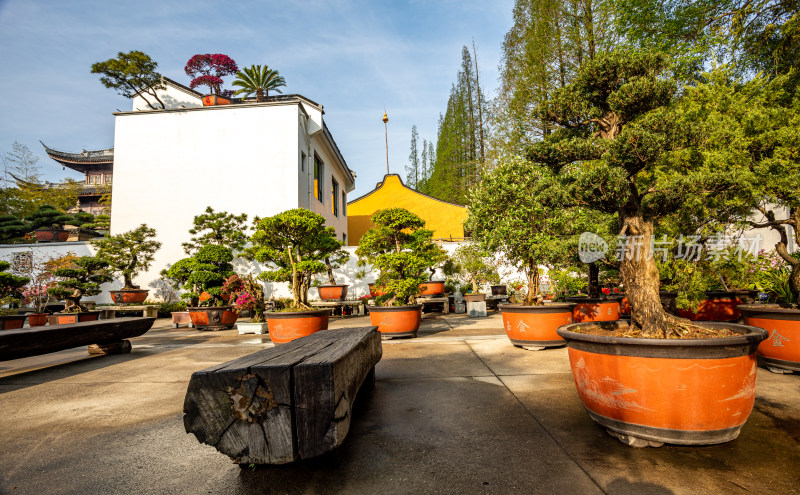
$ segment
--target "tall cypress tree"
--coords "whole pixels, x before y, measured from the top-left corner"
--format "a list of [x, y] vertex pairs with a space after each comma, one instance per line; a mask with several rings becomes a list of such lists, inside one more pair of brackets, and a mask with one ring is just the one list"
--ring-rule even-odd
[[418, 134], [416, 125], [412, 126], [409, 163], [406, 167], [406, 182], [408, 186], [417, 189], [420, 182], [420, 166], [418, 146]]

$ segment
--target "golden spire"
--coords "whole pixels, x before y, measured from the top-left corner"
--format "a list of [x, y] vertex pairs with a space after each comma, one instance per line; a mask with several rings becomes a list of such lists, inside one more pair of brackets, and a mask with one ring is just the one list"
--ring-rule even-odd
[[385, 125], [386, 141], [386, 157], [387, 175], [389, 175], [389, 166], [388, 145], [388, 120], [389, 120], [385, 108], [385, 111], [382, 119]]

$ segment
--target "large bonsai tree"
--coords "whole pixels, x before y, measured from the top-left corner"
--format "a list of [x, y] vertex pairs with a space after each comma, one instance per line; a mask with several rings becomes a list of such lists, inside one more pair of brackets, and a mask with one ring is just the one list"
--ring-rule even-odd
[[[91, 73], [102, 74], [101, 81], [105, 87], [115, 89], [120, 94], [128, 98], [139, 96], [144, 100], [151, 109], [164, 109], [165, 105], [158, 95], [158, 89], [165, 89], [161, 76], [156, 70], [158, 64], [146, 54], [140, 51], [131, 51], [127, 53], [119, 52], [117, 58], [92, 64]], [[156, 100], [151, 103], [150, 99]]]
[[10, 241], [20, 240], [25, 234], [31, 230], [30, 225], [20, 219], [15, 215], [9, 214], [4, 215], [0, 215], [0, 243], [6, 243]]
[[557, 130], [530, 148], [529, 157], [556, 172], [563, 194], [572, 203], [617, 216], [620, 227], [619, 236], [625, 236], [620, 271], [632, 309], [632, 323], [628, 334], [646, 337], [680, 337], [691, 331], [698, 331], [688, 322], [664, 311], [659, 297], [659, 273], [653, 254], [654, 231], [659, 219], [685, 211], [698, 211], [726, 197], [738, 186], [736, 170], [730, 170], [721, 163], [703, 160], [694, 150], [692, 119], [681, 120], [672, 103], [678, 88], [669, 71], [669, 57], [662, 53], [618, 51], [600, 55], [583, 66], [572, 83], [555, 92], [551, 100], [537, 110]]
[[325, 219], [320, 215], [305, 209], [299, 208], [286, 211], [257, 221], [250, 240], [252, 244], [251, 253], [257, 261], [269, 264], [272, 270], [263, 271], [259, 278], [270, 281], [290, 283], [294, 310], [308, 309], [308, 292], [315, 274], [326, 272], [325, 259], [337, 252], [341, 247], [341, 243], [336, 238], [335, 228], [325, 226]]
[[186, 74], [194, 78], [190, 84], [190, 88], [194, 89], [198, 86], [208, 86], [211, 93], [217, 95], [221, 94], [220, 87], [223, 82], [222, 77], [235, 74], [239, 71], [236, 62], [228, 56], [223, 54], [198, 54], [190, 58], [185, 67]]
[[247, 240], [247, 214], [234, 215], [223, 211], [218, 212], [209, 206], [204, 213], [195, 216], [193, 220], [193, 226], [188, 232], [193, 235], [188, 243], [183, 243], [182, 246], [187, 254], [192, 254], [204, 246], [211, 245], [225, 246], [234, 252], [243, 250]]
[[55, 276], [61, 278], [54, 286], [48, 289], [48, 293], [54, 297], [65, 301], [65, 312], [79, 312], [87, 310], [80, 303], [81, 297], [99, 294], [101, 284], [113, 280], [112, 276], [107, 273], [108, 262], [95, 256], [84, 256], [73, 260], [71, 266], [57, 269], [52, 272]]
[[553, 268], [567, 264], [574, 256], [578, 235], [587, 225], [587, 214], [576, 207], [570, 207], [559, 204], [554, 184], [555, 177], [549, 170], [519, 158], [508, 158], [487, 174], [469, 196], [469, 215], [465, 228], [471, 233], [473, 240], [486, 250], [498, 253], [510, 264], [516, 266], [525, 275], [527, 286], [524, 304], [531, 305], [544, 302], [540, 294], [541, 266]]
[[98, 248], [96, 256], [107, 261], [111, 272], [122, 275], [124, 283], [123, 290], [139, 289], [139, 286], [133, 284], [133, 279], [143, 270], [147, 270], [154, 259], [154, 254], [161, 247], [161, 243], [155, 240], [156, 231], [143, 223], [137, 228], [127, 232], [93, 241], [94, 245]]
[[31, 230], [43, 228], [63, 229], [64, 225], [69, 223], [73, 220], [72, 216], [67, 214], [48, 204], [43, 204], [35, 211], [25, 218], [29, 225]]
[[268, 101], [268, 92], [271, 90], [281, 93], [280, 87], [286, 86], [284, 78], [280, 76], [277, 70], [271, 69], [268, 66], [254, 65], [249, 68], [245, 68], [236, 74], [237, 78], [231, 85], [242, 88], [233, 93], [236, 95], [243, 94], [248, 97], [254, 93], [256, 94], [256, 102], [264, 102]]
[[467, 243], [457, 247], [450, 257], [451, 261], [450, 269], [445, 271], [446, 275], [448, 271], [452, 274], [462, 274], [472, 286], [472, 293], [478, 293], [485, 284], [490, 283], [499, 283], [499, 276], [496, 263], [493, 254], [479, 245], [472, 243]]
[[21, 298], [22, 297], [21, 290], [30, 280], [28, 277], [20, 276], [7, 272], [11, 264], [5, 261], [0, 261], [0, 306], [10, 303]]
[[378, 298], [379, 303], [388, 306], [401, 306], [414, 303], [419, 292], [419, 286], [428, 280], [427, 270], [443, 262], [447, 257], [443, 249], [432, 241], [433, 231], [424, 229], [425, 222], [417, 215], [402, 208], [389, 208], [377, 212], [371, 217], [371, 221], [375, 226], [362, 236], [356, 253], [361, 263], [368, 263], [380, 272], [375, 282], [387, 294]]
[[188, 290], [180, 296], [190, 301], [192, 305], [209, 306], [223, 306], [227, 304], [223, 296], [223, 285], [226, 279], [234, 274], [232, 265], [233, 255], [230, 249], [224, 246], [212, 245], [207, 245], [200, 248], [194, 256], [180, 260], [162, 272], [163, 276], [171, 281], [176, 287]]

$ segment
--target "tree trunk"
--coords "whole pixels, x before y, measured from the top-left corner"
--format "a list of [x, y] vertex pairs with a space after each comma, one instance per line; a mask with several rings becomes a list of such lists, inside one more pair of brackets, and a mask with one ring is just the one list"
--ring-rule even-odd
[[256, 91], [256, 102], [265, 102], [264, 91], [262, 88], [258, 88]]
[[800, 209], [796, 209], [790, 213], [789, 218], [785, 221], [776, 222], [773, 214], [767, 217], [771, 227], [779, 233], [780, 237], [779, 241], [775, 244], [775, 249], [779, 256], [791, 266], [792, 270], [789, 281], [794, 301], [800, 307], [800, 260], [788, 252], [788, 235], [786, 227], [788, 225], [794, 229], [795, 240], [795, 244], [800, 246], [800, 230], [797, 229], [800, 227]]
[[525, 300], [525, 305], [532, 305], [536, 304], [539, 291], [539, 286], [540, 276], [538, 268], [535, 262], [530, 262], [526, 270], [527, 286], [527, 294]]
[[599, 277], [599, 269], [595, 263], [588, 263], [588, 294], [590, 298], [600, 298]]

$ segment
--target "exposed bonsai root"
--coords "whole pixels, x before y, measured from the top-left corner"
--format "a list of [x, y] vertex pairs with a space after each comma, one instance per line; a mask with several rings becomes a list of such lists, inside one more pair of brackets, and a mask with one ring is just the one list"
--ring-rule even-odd
[[733, 335], [736, 333], [729, 330], [710, 329], [699, 325], [685, 318], [665, 313], [661, 322], [652, 322], [641, 327], [632, 321], [628, 329], [623, 335], [629, 337], [675, 339], [706, 338]]

